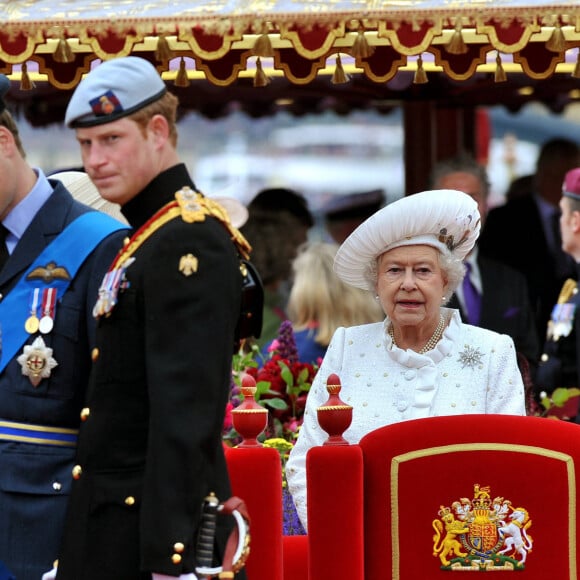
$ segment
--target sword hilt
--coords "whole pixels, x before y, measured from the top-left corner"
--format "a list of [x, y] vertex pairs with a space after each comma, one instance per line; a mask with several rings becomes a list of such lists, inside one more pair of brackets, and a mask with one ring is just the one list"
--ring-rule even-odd
[[200, 567], [211, 567], [213, 560], [213, 555], [216, 532], [219, 501], [212, 491], [204, 500], [201, 521], [198, 535], [196, 552], [197, 556], [197, 561]]

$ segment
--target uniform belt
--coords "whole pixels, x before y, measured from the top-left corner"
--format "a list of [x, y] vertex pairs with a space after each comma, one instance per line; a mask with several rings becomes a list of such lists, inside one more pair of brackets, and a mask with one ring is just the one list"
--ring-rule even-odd
[[63, 428], [22, 423], [0, 420], [0, 441], [9, 441], [38, 444], [71, 447], [76, 447], [78, 433], [78, 429]]

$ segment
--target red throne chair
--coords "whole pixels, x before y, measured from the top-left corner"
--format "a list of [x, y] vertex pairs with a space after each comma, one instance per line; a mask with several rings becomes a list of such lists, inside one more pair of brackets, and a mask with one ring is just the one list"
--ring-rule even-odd
[[498, 415], [466, 415], [415, 420], [387, 426], [370, 433], [356, 445], [316, 447], [307, 456], [309, 571], [309, 580], [370, 580], [391, 578], [397, 580], [449, 579], [451, 570], [468, 571], [495, 571], [502, 579], [512, 570], [520, 573], [513, 577], [528, 580], [577, 580], [580, 532], [579, 523], [580, 425], [541, 418]]

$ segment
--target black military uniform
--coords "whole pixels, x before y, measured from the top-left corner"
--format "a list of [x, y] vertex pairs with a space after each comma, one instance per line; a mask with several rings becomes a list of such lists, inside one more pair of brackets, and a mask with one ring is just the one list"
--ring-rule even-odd
[[577, 281], [570, 279], [564, 283], [557, 303], [554, 307], [551, 318], [548, 324], [546, 339], [540, 361], [535, 382], [535, 389], [537, 396], [543, 391], [550, 395], [558, 387], [567, 388], [580, 386], [580, 367], [578, 363], [580, 359], [580, 343], [577, 339], [580, 334], [580, 296]]
[[[58, 580], [119, 580], [150, 579], [150, 574], [138, 570], [150, 570], [170, 575], [193, 573], [196, 564], [195, 547], [201, 513], [200, 499], [213, 491], [219, 499], [228, 499], [230, 492], [221, 438], [223, 419], [229, 391], [233, 338], [240, 311], [242, 279], [239, 266], [239, 254], [230, 231], [212, 202], [197, 193], [184, 165], [179, 165], [160, 174], [145, 190], [123, 207], [123, 213], [137, 230], [115, 266], [124, 270], [111, 294], [104, 287], [95, 312], [99, 317], [93, 373], [81, 429], [68, 522], [58, 572]], [[224, 532], [219, 543], [223, 546]]]

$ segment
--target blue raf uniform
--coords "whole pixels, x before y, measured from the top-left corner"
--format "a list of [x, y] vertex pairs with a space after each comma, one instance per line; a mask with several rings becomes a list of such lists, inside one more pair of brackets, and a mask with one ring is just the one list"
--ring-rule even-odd
[[[91, 310], [103, 273], [125, 237], [121, 223], [74, 200], [70, 192], [58, 181], [51, 182], [37, 169], [37, 184], [21, 203], [34, 206], [35, 211], [26, 213], [29, 223], [18, 238], [12, 231], [14, 216], [24, 209], [18, 205], [3, 217], [3, 225], [8, 229], [11, 253], [0, 273], [0, 329], [2, 333], [2, 350], [0, 364], [0, 560], [10, 573], [0, 578], [10, 578], [12, 573], [18, 580], [39, 580], [57, 557], [67, 501], [71, 485], [70, 471], [74, 463], [76, 436], [88, 380], [95, 325]], [[67, 227], [74, 228], [77, 219], [83, 222], [82, 235], [90, 244], [80, 243], [78, 236], [66, 237]], [[76, 251], [85, 245], [83, 257]]]

